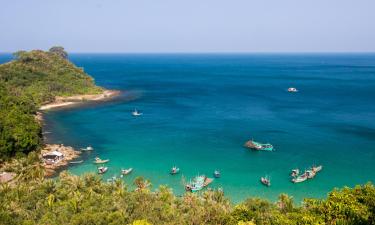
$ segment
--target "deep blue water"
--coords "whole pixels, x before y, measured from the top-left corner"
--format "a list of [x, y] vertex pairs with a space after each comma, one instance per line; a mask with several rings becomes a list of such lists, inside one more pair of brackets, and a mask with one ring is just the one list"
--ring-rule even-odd
[[[124, 94], [114, 101], [98, 104], [90, 104], [83, 107], [46, 112], [47, 130], [53, 132], [47, 135], [48, 141], [81, 147], [90, 144], [94, 146], [96, 152], [82, 155], [87, 163], [69, 168], [71, 172], [77, 174], [97, 170], [91, 160], [96, 156], [110, 159], [109, 170], [105, 178], [118, 174], [121, 168], [133, 167], [135, 172], [124, 180], [129, 184], [137, 176], [143, 176], [151, 180], [155, 189], [161, 184], [167, 184], [178, 194], [183, 193], [182, 176], [188, 180], [199, 173], [211, 176], [214, 169], [220, 169], [223, 177], [213, 182], [212, 187], [222, 187], [227, 196], [237, 202], [251, 196], [265, 197], [275, 201], [279, 193], [288, 193], [298, 201], [305, 197], [323, 197], [334, 187], [350, 186], [375, 180], [375, 54], [261, 54], [257, 55], [171, 54], [72, 54], [71, 60], [95, 78], [97, 84], [110, 89], [122, 90]], [[289, 170], [298, 167], [302, 170], [313, 164], [322, 164], [325, 168], [313, 179], [300, 184], [292, 184], [289, 179]], [[245, 141], [251, 138], [263, 142], [270, 142], [276, 147], [276, 152], [252, 152], [242, 147]], [[259, 178], [265, 175], [271, 176], [272, 186], [268, 189], [260, 184]], [[168, 173], [172, 165], [181, 167], [181, 175], [171, 177]], [[130, 113], [135, 107], [145, 114], [138, 118], [133, 118]], [[285, 90], [291, 86], [297, 87], [300, 91], [296, 93], [289, 93]], [[6, 56], [0, 56], [4, 62]]]

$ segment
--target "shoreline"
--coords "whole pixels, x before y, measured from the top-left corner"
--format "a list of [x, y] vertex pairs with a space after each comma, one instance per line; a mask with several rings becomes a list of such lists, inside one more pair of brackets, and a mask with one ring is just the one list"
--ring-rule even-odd
[[[48, 110], [67, 107], [68, 106], [75, 106], [90, 102], [97, 102], [110, 100], [120, 95], [122, 91], [114, 90], [104, 90], [101, 94], [85, 95], [77, 95], [66, 97], [55, 97], [55, 101], [41, 106], [39, 110], [35, 116], [35, 118], [40, 124], [44, 124], [43, 117], [43, 112]], [[51, 152], [56, 150], [64, 154], [64, 158], [58, 162], [53, 164], [46, 164], [44, 161], [42, 164], [45, 169], [46, 174], [44, 175], [47, 177], [55, 176], [57, 173], [61, 172], [64, 167], [69, 167], [69, 162], [76, 158], [80, 157], [81, 152], [77, 150], [70, 146], [65, 146], [62, 144], [44, 143], [44, 147], [41, 151], [39, 156], [42, 161], [44, 155]], [[42, 139], [46, 138], [42, 133]]]
[[66, 97], [55, 97], [55, 101], [45, 104], [39, 107], [39, 111], [44, 111], [57, 108], [63, 108], [69, 106], [75, 105], [82, 104], [86, 102], [103, 101], [105, 101], [111, 99], [120, 95], [122, 91], [114, 90], [106, 90], [99, 94], [83, 95], [77, 95]]

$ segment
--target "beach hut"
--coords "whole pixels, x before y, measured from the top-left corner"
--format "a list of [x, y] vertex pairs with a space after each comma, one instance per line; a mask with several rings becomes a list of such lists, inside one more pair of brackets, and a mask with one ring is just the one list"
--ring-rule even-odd
[[43, 159], [46, 164], [54, 164], [58, 162], [64, 158], [64, 156], [61, 152], [55, 151], [51, 151], [53, 152], [49, 152], [45, 154], [43, 154]]

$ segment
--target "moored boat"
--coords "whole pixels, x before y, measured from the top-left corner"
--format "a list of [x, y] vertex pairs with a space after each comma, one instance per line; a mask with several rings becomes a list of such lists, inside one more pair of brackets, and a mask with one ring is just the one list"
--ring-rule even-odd
[[299, 175], [299, 169], [293, 169], [291, 173], [291, 176], [295, 177]]
[[261, 177], [260, 181], [261, 181], [262, 184], [268, 187], [271, 186], [270, 178], [266, 176], [267, 177]]
[[318, 166], [312, 166], [311, 170], [316, 173], [321, 171], [323, 167], [322, 165]]
[[98, 167], [98, 173], [100, 174], [104, 174], [108, 169], [108, 167], [100, 166], [102, 167]]
[[221, 174], [219, 170], [215, 170], [214, 173], [214, 177], [216, 178], [220, 178], [221, 176]]
[[263, 144], [258, 142], [252, 141], [254, 140], [250, 140], [245, 143], [245, 147], [255, 150], [262, 151], [273, 151], [274, 149], [274, 147], [270, 144], [269, 143]]
[[297, 176], [294, 178], [292, 180], [293, 183], [299, 183], [303, 182], [307, 180], [308, 176], [307, 172], [306, 172], [301, 175]]
[[81, 151], [92, 151], [95, 149], [93, 147], [89, 145], [90, 146], [88, 146], [85, 148], [81, 148]]
[[94, 163], [97, 164], [103, 164], [109, 162], [109, 159], [103, 160], [98, 157], [96, 157]]
[[175, 175], [175, 174], [179, 173], [180, 169], [178, 167], [174, 166], [173, 168], [172, 166], [170, 173], [171, 175]]
[[136, 108], [132, 113], [133, 116], [141, 116], [142, 114], [143, 113], [139, 112]]
[[213, 179], [211, 178], [209, 178], [203, 175], [195, 177], [193, 181], [188, 184], [185, 185], [186, 192], [187, 191], [196, 192], [203, 189], [203, 188], [207, 186], [211, 183], [212, 183]]
[[288, 88], [288, 92], [297, 92], [299, 91], [295, 88], [293, 87], [289, 87], [291, 88]]
[[73, 164], [78, 164], [83, 163], [83, 160], [78, 160], [80, 161], [71, 161], [68, 163]]
[[133, 168], [130, 168], [126, 169], [122, 169], [121, 172], [122, 175], [126, 175], [130, 174], [133, 170]]

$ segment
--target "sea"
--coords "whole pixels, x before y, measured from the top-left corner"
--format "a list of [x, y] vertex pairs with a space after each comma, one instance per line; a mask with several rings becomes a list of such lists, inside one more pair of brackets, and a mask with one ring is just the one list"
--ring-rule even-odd
[[[184, 185], [198, 175], [213, 177], [214, 170], [220, 170], [222, 177], [214, 179], [209, 188], [222, 189], [227, 197], [236, 203], [251, 197], [265, 198], [275, 202], [282, 192], [292, 196], [298, 204], [305, 198], [325, 198], [330, 190], [375, 181], [375, 54], [283, 54], [70, 54], [70, 59], [94, 78], [97, 84], [108, 89], [120, 90], [122, 94], [111, 101], [84, 104], [80, 106], [45, 112], [44, 134], [47, 142], [67, 144], [78, 149], [91, 145], [95, 151], [81, 153], [83, 163], [69, 166], [68, 171], [73, 174], [97, 173], [97, 166], [93, 164], [94, 157], [109, 159], [107, 173], [102, 176], [104, 181], [114, 176], [121, 179], [133, 190], [133, 180], [139, 175], [151, 181], [153, 191], [163, 184], [171, 188], [176, 195], [181, 195], [185, 192]], [[292, 169], [308, 170], [313, 165], [323, 165], [323, 170], [312, 179], [296, 184], [291, 182], [290, 173]], [[271, 144], [276, 148], [273, 152], [249, 150], [243, 146], [248, 139]], [[271, 186], [267, 187], [260, 183], [261, 176], [270, 176]], [[130, 175], [120, 178], [120, 171], [130, 167], [134, 169]], [[180, 167], [180, 173], [173, 176], [169, 173], [172, 166]], [[12, 55], [1, 54], [0, 62], [9, 61]], [[292, 94], [286, 90], [290, 87], [298, 88], [298, 92]], [[143, 113], [136, 118], [131, 114], [136, 109]]]

